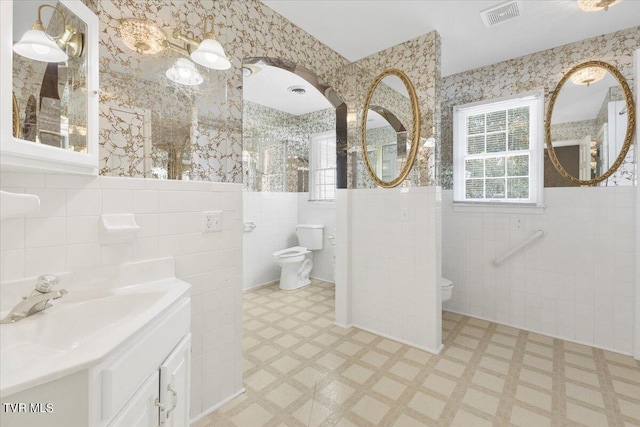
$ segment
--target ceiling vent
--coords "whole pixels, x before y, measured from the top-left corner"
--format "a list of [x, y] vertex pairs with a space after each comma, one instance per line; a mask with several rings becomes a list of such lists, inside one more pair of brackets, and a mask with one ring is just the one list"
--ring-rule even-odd
[[290, 92], [299, 95], [303, 95], [306, 93], [306, 89], [304, 87], [300, 86], [291, 86], [286, 89]]
[[496, 25], [503, 23], [521, 16], [523, 5], [523, 1], [511, 1], [504, 3], [485, 10], [480, 13], [483, 22], [486, 27], [490, 28]]

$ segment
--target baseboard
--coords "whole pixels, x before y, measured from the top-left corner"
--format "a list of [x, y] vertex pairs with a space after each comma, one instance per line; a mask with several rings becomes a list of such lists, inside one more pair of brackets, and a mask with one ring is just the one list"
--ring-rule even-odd
[[633, 357], [631, 353], [621, 352], [621, 351], [597, 345], [593, 343], [589, 343], [556, 335], [545, 333], [535, 330], [524, 327], [514, 325], [492, 319], [487, 318], [480, 316], [472, 315], [454, 310], [450, 309], [444, 309], [443, 307], [443, 311], [451, 312], [452, 313], [485, 321], [498, 324], [516, 329], [518, 329], [557, 339], [591, 347], [616, 353], [631, 356]]
[[310, 276], [310, 279], [314, 279], [323, 281], [329, 283], [335, 284], [334, 280], [331, 280], [318, 277], [312, 276]]
[[365, 331], [400, 343], [428, 352], [432, 354], [439, 355], [444, 347], [442, 343], [437, 349], [432, 349], [428, 347], [419, 345], [411, 342], [376, 331], [368, 328], [362, 327], [356, 324], [353, 324], [352, 327], [360, 329]]
[[227, 403], [244, 393], [246, 390], [245, 388], [241, 388], [240, 390], [212, 407], [206, 410], [197, 416], [190, 420], [190, 424], [194, 424], [207, 416]]
[[334, 326], [335, 325], [342, 328], [347, 329], [351, 328], [354, 325], [348, 324], [350, 325], [344, 325], [337, 322], [334, 322]]
[[279, 283], [279, 280], [274, 280], [276, 281], [272, 281], [261, 284], [255, 285], [251, 287], [244, 289], [243, 288], [243, 292], [251, 291], [259, 288], [273, 285]]

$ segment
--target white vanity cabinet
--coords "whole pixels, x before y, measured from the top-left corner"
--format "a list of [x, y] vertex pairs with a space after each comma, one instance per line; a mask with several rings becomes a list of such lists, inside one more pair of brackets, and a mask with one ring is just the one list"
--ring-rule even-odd
[[[116, 347], [97, 360], [83, 364], [71, 373], [56, 377], [48, 381], [0, 398], [0, 425], [4, 427], [46, 426], [51, 427], [135, 427], [159, 426], [187, 427], [189, 422], [191, 341], [190, 327], [191, 309], [188, 285], [176, 279], [165, 283], [159, 282], [163, 292], [131, 293], [147, 299], [166, 291], [180, 296], [147, 321], [143, 326], [132, 330], [129, 336]], [[106, 327], [99, 332], [94, 345], [78, 342], [75, 348], [77, 352], [91, 351], [101, 344], [110, 340], [117, 331], [112, 327]], [[134, 324], [135, 314], [129, 314], [121, 322]], [[13, 413], [1, 409], [12, 404], [17, 410]], [[25, 404], [26, 410], [20, 411], [19, 404]]]
[[173, 351], [159, 369], [152, 374], [110, 425], [116, 427], [155, 427], [159, 425], [177, 427], [189, 425], [188, 411], [190, 366], [190, 351], [191, 339], [189, 334]]
[[188, 426], [188, 421], [191, 336], [189, 332], [190, 320], [190, 299], [185, 299], [159, 320], [145, 333], [136, 334], [133, 345], [114, 355], [92, 370], [90, 382], [99, 388], [99, 392], [92, 395], [92, 415], [91, 426], [136, 427], [165, 425], [172, 426]]

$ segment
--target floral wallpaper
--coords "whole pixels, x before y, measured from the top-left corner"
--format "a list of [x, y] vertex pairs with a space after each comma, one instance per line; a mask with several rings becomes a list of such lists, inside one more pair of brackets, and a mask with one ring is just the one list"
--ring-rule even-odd
[[[100, 143], [105, 155], [128, 157], [109, 161], [102, 156], [101, 170], [103, 174], [123, 176], [155, 176], [150, 169], [156, 168], [167, 169], [167, 165], [156, 164], [182, 154], [184, 179], [242, 183], [242, 63], [244, 57], [262, 57], [283, 58], [314, 71], [338, 91], [339, 82], [345, 80], [338, 76], [348, 62], [336, 53], [256, 0], [236, 1], [230, 0], [208, 1], [166, 1], [156, 0], [141, 2], [133, 0], [111, 1], [84, 0], [86, 4], [97, 14], [100, 22], [100, 53], [101, 103], [133, 111], [150, 110], [150, 144], [145, 152], [126, 146], [117, 150], [104, 148], [113, 143], [113, 133], [121, 132], [123, 140], [139, 131], [135, 128], [129, 129], [105, 110], [101, 111]], [[182, 55], [167, 49], [155, 55], [142, 55], [126, 47], [118, 35], [119, 20], [123, 18], [149, 19], [161, 29], [170, 41], [180, 43], [171, 38], [172, 30], [192, 31], [195, 38], [200, 38], [203, 31], [203, 17], [214, 14], [217, 39], [221, 42], [232, 64], [231, 69], [224, 71], [207, 70], [197, 66], [204, 79], [204, 83], [196, 87], [181, 86], [168, 80], [163, 73]], [[190, 150], [182, 150], [184, 138], [180, 130], [177, 135], [166, 134], [166, 124], [171, 122], [181, 129], [189, 128]], [[145, 165], [144, 161], [135, 160], [140, 156], [151, 157], [148, 170], [138, 167], [131, 168], [125, 165]], [[169, 141], [177, 141], [175, 146]]]
[[552, 141], [559, 141], [580, 140], [588, 135], [592, 138], [596, 138], [598, 126], [595, 119], [587, 120], [554, 124], [551, 127], [551, 131]]
[[439, 34], [434, 31], [377, 53], [348, 65], [343, 70], [344, 81], [340, 79], [338, 88], [347, 87], [341, 93], [349, 107], [348, 138], [348, 178], [349, 188], [374, 188], [375, 184], [369, 179], [367, 170], [364, 166], [361, 149], [360, 124], [362, 110], [370, 84], [383, 69], [396, 68], [405, 72], [414, 85], [419, 102], [421, 118], [421, 140], [419, 144], [419, 151], [412, 171], [403, 184], [407, 186], [422, 186], [437, 185], [438, 181], [435, 166], [438, 153], [435, 148], [423, 146], [427, 138], [439, 139], [440, 129], [440, 52], [441, 46]]
[[[545, 95], [545, 111], [550, 95], [565, 72], [577, 64], [590, 60], [600, 60], [615, 66], [627, 80], [633, 91], [633, 58], [634, 52], [640, 44], [640, 26], [600, 36], [469, 71], [445, 77], [442, 83], [442, 134], [441, 157], [441, 186], [446, 189], [451, 189], [453, 185], [453, 136], [452, 127], [454, 106], [485, 100], [489, 100], [543, 88]], [[627, 179], [633, 181], [634, 155], [632, 148], [622, 168]], [[620, 182], [611, 180], [610, 184]]]
[[254, 191], [273, 191], [304, 192], [308, 191], [309, 145], [311, 137], [316, 134], [335, 130], [336, 113], [332, 108], [297, 116], [244, 100], [243, 115], [243, 169], [245, 190]]
[[[156, 140], [162, 135], [153, 129], [169, 117], [180, 118], [182, 124], [192, 130], [190, 140], [194, 146], [184, 160], [189, 179], [242, 183], [242, 58], [255, 57], [283, 58], [311, 70], [329, 84], [346, 104], [351, 118], [356, 117], [361, 109], [370, 83], [379, 71], [388, 68], [399, 68], [407, 73], [416, 87], [422, 111], [422, 136], [426, 138], [439, 136], [440, 38], [433, 32], [396, 46], [352, 64], [305, 32], [256, 0], [235, 1], [231, 0], [138, 1], [132, 0], [110, 1], [84, 0], [98, 15], [100, 22], [100, 50], [101, 102], [132, 110], [151, 110], [150, 148], [143, 155], [154, 157], [152, 162], [169, 158], [177, 153], [157, 149]], [[164, 71], [181, 56], [167, 49], [155, 55], [141, 55], [125, 46], [118, 35], [119, 20], [123, 18], [151, 19], [170, 38], [173, 29], [193, 31], [195, 39], [202, 35], [202, 16], [215, 15], [217, 39], [221, 42], [232, 64], [228, 71], [207, 71], [197, 66], [206, 80], [199, 88], [179, 88], [164, 77]], [[436, 153], [433, 148], [421, 148], [421, 154], [410, 180], [411, 185], [428, 185], [436, 182], [434, 163]], [[355, 171], [358, 160], [359, 124], [352, 118], [348, 123], [347, 147], [350, 151], [349, 172], [349, 188], [356, 188]], [[101, 166], [102, 174], [126, 176], [143, 173], [139, 168], [126, 170], [116, 165], [138, 164], [130, 157], [127, 161], [107, 163], [106, 158]], [[126, 149], [115, 151], [126, 156], [141, 156], [141, 151]], [[108, 145], [108, 131], [100, 129], [100, 144]], [[201, 127], [200, 122], [215, 124], [204, 132], [195, 132]], [[115, 128], [127, 133], [126, 125], [112, 124]], [[114, 118], [105, 116], [102, 123], [109, 123]], [[145, 170], [143, 176], [152, 176], [151, 172]]]

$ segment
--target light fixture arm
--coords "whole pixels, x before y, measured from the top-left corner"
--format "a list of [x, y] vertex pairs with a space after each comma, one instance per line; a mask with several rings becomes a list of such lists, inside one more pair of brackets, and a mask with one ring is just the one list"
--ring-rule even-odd
[[48, 7], [52, 9], [59, 14], [62, 20], [62, 29], [59, 35], [55, 36], [50, 36], [53, 40], [57, 40], [61, 38], [65, 34], [66, 30], [66, 21], [64, 16], [60, 10], [53, 6], [48, 4], [43, 4], [38, 7], [37, 12], [37, 19], [32, 28], [34, 30], [38, 30], [43, 31], [46, 35], [46, 30], [41, 20], [41, 10], [46, 7]]
[[181, 55], [190, 56], [192, 49], [190, 44], [187, 44], [186, 47], [173, 43], [169, 42], [168, 40], [164, 40], [162, 44], [163, 46], [164, 47], [172, 50], [181, 54]]
[[200, 41], [198, 41], [181, 33], [179, 30], [174, 30], [171, 36], [175, 39], [180, 40], [186, 43], [187, 43], [187, 45], [196, 47], [196, 48], [200, 45]]
[[[203, 34], [204, 34], [203, 38], [209, 38], [215, 40], [216, 38], [214, 30], [215, 24], [215, 17], [214, 15], [210, 15], [205, 18], [204, 23], [204, 29]], [[211, 27], [210, 31], [207, 31], [207, 24], [210, 20], [211, 22]]]

